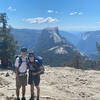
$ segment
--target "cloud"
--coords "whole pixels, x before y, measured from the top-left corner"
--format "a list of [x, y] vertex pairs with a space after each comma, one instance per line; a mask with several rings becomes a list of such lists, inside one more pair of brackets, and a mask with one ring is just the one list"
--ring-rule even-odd
[[55, 22], [59, 21], [55, 18], [49, 17], [45, 18], [41, 17], [36, 17], [38, 18], [29, 18], [25, 20], [30, 23], [34, 24], [38, 23], [36, 24], [49, 23]]
[[72, 12], [68, 15], [73, 15], [77, 14], [77, 12]]
[[83, 15], [83, 12], [79, 12], [78, 15]]
[[16, 9], [11, 7], [10, 5], [8, 8], [9, 11], [16, 11]]
[[51, 10], [48, 10], [48, 13], [53, 13], [55, 11]]
[[68, 14], [72, 16], [73, 15], [83, 15], [83, 12], [72, 12]]
[[48, 10], [47, 12], [49, 13], [53, 13], [58, 14], [60, 12], [52, 10]]

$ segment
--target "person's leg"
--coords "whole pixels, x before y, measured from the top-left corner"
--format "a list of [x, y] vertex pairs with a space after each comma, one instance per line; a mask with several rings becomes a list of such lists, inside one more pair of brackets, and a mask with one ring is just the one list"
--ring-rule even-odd
[[17, 100], [20, 100], [19, 96], [20, 92], [21, 85], [20, 76], [18, 81], [18, 79], [16, 79], [16, 92]]
[[34, 78], [34, 82], [37, 89], [37, 99], [35, 100], [39, 100], [40, 92], [40, 85], [39, 87], [40, 80], [40, 76], [38, 76], [35, 80]]
[[30, 85], [31, 97], [34, 97], [34, 85]]
[[40, 86], [38, 86], [40, 85], [36, 86], [37, 90], [37, 100], [39, 100], [40, 94]]
[[26, 87], [27, 86], [22, 86], [22, 96], [25, 97]]
[[32, 85], [34, 84], [30, 85], [30, 90], [31, 96], [30, 100], [34, 100], [34, 85]]
[[31, 74], [30, 73], [28, 79], [28, 83], [30, 86], [30, 93], [31, 95], [30, 100], [34, 100], [34, 82], [33, 78]]
[[22, 85], [21, 83], [22, 87], [22, 100], [26, 100], [25, 97], [26, 90], [27, 80], [27, 76], [23, 76], [22, 79]]
[[19, 98], [20, 88], [21, 87], [16, 87], [16, 92], [17, 100], [21, 100]]

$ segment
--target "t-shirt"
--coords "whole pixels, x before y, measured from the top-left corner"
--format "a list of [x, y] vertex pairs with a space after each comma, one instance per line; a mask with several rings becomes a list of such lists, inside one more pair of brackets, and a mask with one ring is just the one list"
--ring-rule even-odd
[[40, 68], [41, 64], [37, 61], [33, 61], [35, 62], [29, 62], [28, 64], [29, 72], [36, 72], [40, 71]]
[[23, 73], [26, 72], [27, 68], [27, 64], [26, 57], [22, 58], [22, 63], [20, 67], [19, 66], [19, 60], [21, 58], [17, 57], [15, 62], [15, 66], [17, 69], [19, 67], [19, 71], [19, 72]]

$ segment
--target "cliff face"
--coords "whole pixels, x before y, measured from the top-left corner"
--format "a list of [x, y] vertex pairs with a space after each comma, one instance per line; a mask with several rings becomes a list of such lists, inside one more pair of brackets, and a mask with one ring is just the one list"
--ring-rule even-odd
[[87, 55], [91, 58], [95, 60], [99, 59], [98, 58], [98, 54], [96, 46], [96, 42], [99, 42], [100, 38], [100, 31], [88, 31], [90, 32], [86, 32], [81, 35], [81, 40], [79, 42], [77, 47], [78, 47], [80, 51], [81, 51]]
[[37, 54], [41, 55], [44, 59], [45, 63], [52, 66], [60, 66], [65, 63], [71, 60], [73, 55], [76, 53], [77, 53], [77, 51], [75, 47], [69, 43], [63, 38], [60, 36], [59, 31], [57, 27], [53, 28], [47, 28], [43, 30], [42, 31], [42, 32], [38, 40], [36, 48]]

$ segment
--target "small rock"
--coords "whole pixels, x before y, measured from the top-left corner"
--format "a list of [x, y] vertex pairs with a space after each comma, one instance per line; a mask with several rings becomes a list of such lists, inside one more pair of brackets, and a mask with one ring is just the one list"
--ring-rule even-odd
[[4, 94], [2, 93], [0, 93], [0, 96], [4, 96]]
[[12, 97], [14, 97], [14, 94], [12, 94]]
[[10, 76], [8, 72], [6, 73], [6, 77]]
[[1, 75], [4, 75], [4, 73], [1, 73]]

